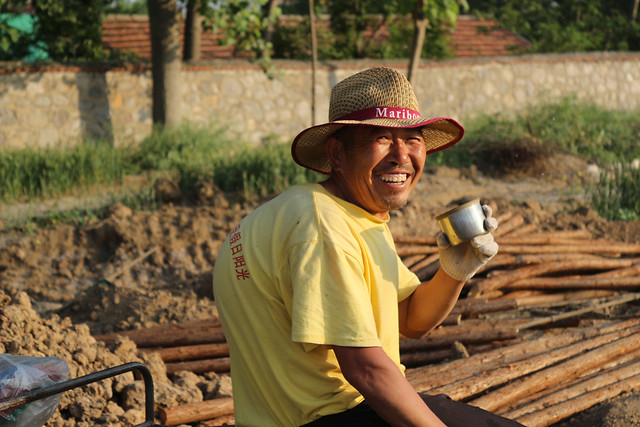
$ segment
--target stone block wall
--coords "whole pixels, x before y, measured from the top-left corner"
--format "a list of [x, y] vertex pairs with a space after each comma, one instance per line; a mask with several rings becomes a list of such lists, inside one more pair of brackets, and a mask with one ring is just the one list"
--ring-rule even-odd
[[[532, 105], [572, 96], [612, 109], [632, 111], [640, 110], [640, 53], [635, 52], [552, 55], [535, 55], [429, 62], [423, 62], [413, 83], [423, 115], [454, 117], [462, 122], [481, 113], [515, 114]], [[70, 145], [103, 139], [119, 146], [138, 142], [150, 134], [152, 128], [151, 107], [151, 73], [149, 67], [112, 68], [49, 66], [45, 68], [16, 68], [15, 64], [0, 64], [0, 149], [29, 148]], [[242, 140], [257, 144], [273, 135], [286, 142], [305, 127], [326, 122], [330, 89], [335, 83], [356, 72], [374, 66], [390, 66], [406, 73], [407, 61], [338, 61], [320, 64], [316, 74], [316, 95], [315, 116], [312, 122], [311, 81], [311, 63], [290, 61], [276, 62], [277, 78], [270, 79], [258, 67], [242, 61], [231, 61], [185, 65], [182, 72], [182, 114], [184, 120], [195, 125], [226, 126]]]

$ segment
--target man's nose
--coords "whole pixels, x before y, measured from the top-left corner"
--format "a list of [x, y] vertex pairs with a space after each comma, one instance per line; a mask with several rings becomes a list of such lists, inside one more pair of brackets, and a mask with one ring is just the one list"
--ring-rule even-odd
[[400, 165], [404, 164], [409, 162], [409, 151], [407, 146], [404, 140], [398, 138], [393, 140], [393, 143], [391, 144], [390, 151], [388, 155], [389, 160]]

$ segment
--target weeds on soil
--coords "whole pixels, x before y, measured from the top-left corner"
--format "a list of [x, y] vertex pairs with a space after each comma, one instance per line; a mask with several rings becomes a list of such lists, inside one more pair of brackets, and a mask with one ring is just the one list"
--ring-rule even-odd
[[591, 189], [590, 193], [592, 206], [601, 216], [609, 220], [636, 220], [640, 219], [640, 169], [631, 167], [630, 163], [622, 163], [611, 167], [602, 173], [599, 184]]
[[578, 101], [574, 98], [564, 98], [560, 102], [532, 107], [527, 111], [512, 118], [499, 115], [483, 115], [469, 121], [465, 138], [462, 145], [452, 147], [451, 152], [452, 156], [467, 162], [473, 158], [466, 158], [455, 150], [480, 148], [491, 144], [527, 140], [536, 140], [552, 151], [560, 151], [575, 155], [603, 166], [616, 162], [621, 162], [640, 157], [640, 145], [638, 141], [640, 137], [640, 111], [632, 112], [608, 110], [599, 106]]

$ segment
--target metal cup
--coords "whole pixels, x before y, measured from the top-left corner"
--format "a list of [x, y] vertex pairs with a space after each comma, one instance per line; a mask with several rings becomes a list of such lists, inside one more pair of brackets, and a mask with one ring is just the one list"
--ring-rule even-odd
[[484, 224], [485, 216], [478, 198], [458, 206], [439, 215], [435, 218], [442, 231], [447, 237], [452, 245], [457, 245], [465, 241], [468, 241], [477, 236], [485, 233]]

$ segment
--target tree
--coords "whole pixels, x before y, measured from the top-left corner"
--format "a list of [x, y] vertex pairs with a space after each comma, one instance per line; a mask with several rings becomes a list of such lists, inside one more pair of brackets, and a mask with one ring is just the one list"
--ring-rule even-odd
[[473, 13], [494, 18], [506, 28], [521, 35], [530, 41], [532, 45], [529, 51], [538, 53], [625, 50], [640, 50], [640, 25], [634, 16], [637, 12], [637, 0], [592, 0], [570, 1], [540, 0], [468, 0]]
[[[414, 27], [413, 43], [409, 63], [407, 77], [410, 82], [416, 73], [422, 53], [427, 29], [434, 26], [441, 26], [445, 24], [453, 26], [455, 25], [459, 11], [459, 5], [457, 0], [414, 0], [412, 15]], [[464, 9], [468, 9], [467, 1], [463, 0], [460, 3]]]
[[186, 14], [184, 36], [184, 46], [183, 57], [184, 61], [196, 61], [200, 59], [201, 53], [201, 46], [202, 20], [199, 12], [200, 4], [200, 0], [188, 0], [186, 10]]
[[60, 61], [106, 59], [107, 57], [102, 47], [102, 24], [103, 12], [107, 6], [108, 0], [91, 1], [81, 0], [33, 0], [31, 4], [34, 12], [38, 19], [36, 26], [37, 38], [45, 42], [48, 47], [48, 52], [52, 59]]
[[175, 0], [148, 0], [149, 20], [150, 24], [152, 51], [152, 78], [153, 82], [152, 97], [152, 116], [154, 124], [175, 125], [181, 121], [180, 77], [182, 64], [181, 58], [179, 18]]
[[234, 55], [245, 56], [251, 59], [255, 59], [267, 72], [272, 69], [271, 58], [272, 45], [264, 36], [270, 34], [268, 30], [280, 14], [279, 1], [261, 0], [213, 0], [201, 3], [200, 12], [205, 20], [205, 28], [221, 33], [221, 43], [234, 47]]

